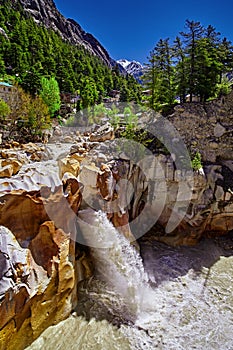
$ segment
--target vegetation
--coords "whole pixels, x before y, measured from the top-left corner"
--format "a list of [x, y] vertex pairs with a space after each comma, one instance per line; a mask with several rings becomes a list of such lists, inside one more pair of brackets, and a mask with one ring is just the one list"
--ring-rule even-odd
[[1, 99], [0, 100], [0, 121], [1, 125], [3, 123], [5, 118], [9, 115], [11, 111], [9, 106], [6, 102]]
[[43, 79], [53, 77], [58, 83], [60, 91], [65, 93], [78, 94], [82, 97], [78, 105], [78, 109], [86, 108], [96, 103], [100, 103], [104, 97], [108, 96], [112, 89], [120, 90], [121, 101], [140, 101], [140, 86], [132, 76], [122, 76], [119, 71], [118, 66], [111, 69], [104, 64], [99, 58], [91, 54], [82, 46], [75, 46], [64, 40], [54, 31], [46, 29], [43, 25], [39, 25], [27, 14], [22, 9], [18, 11], [14, 10], [10, 1], [6, 1], [4, 5], [0, 7], [0, 27], [4, 30], [6, 35], [0, 35], [0, 76], [7, 74], [15, 77], [19, 84], [27, 92], [34, 94], [41, 92]]
[[197, 152], [193, 157], [192, 161], [191, 159], [192, 167], [193, 169], [197, 171], [201, 169], [203, 167], [202, 165], [201, 156], [200, 152]]
[[233, 46], [226, 38], [222, 39], [214, 27], [210, 25], [205, 29], [199, 22], [187, 20], [185, 24], [185, 31], [180, 33], [171, 45], [168, 39], [160, 39], [154, 48], [150, 53], [145, 73], [143, 79], [145, 88], [150, 90], [151, 93], [147, 100], [148, 106], [155, 110], [162, 110], [176, 102], [177, 97], [181, 102], [186, 102], [188, 96], [189, 103], [194, 101], [194, 97], [203, 103], [212, 98], [215, 98], [224, 93], [229, 92], [231, 85], [226, 83], [226, 74], [232, 71], [233, 67]]
[[[121, 76], [118, 67], [109, 68], [97, 57], [93, 55], [82, 46], [75, 46], [64, 40], [55, 32], [35, 23], [32, 17], [19, 6], [17, 11], [13, 8], [11, 1], [5, 1], [0, 7], [0, 26], [3, 30], [0, 34], [0, 79], [16, 86], [18, 91], [16, 100], [10, 102], [8, 107], [2, 101], [0, 105], [1, 113], [1, 118], [9, 116], [4, 122], [12, 134], [17, 130], [22, 134], [26, 127], [30, 127], [29, 134], [37, 135], [41, 134], [43, 129], [50, 125], [50, 118], [58, 115], [61, 104], [60, 94], [77, 97], [76, 110], [92, 109], [95, 104], [100, 105], [103, 99], [108, 96], [114, 89], [119, 91], [121, 101], [141, 101], [141, 88], [132, 76]], [[9, 112], [7, 108], [11, 108], [11, 115]]]
[[39, 140], [42, 135], [44, 129], [49, 128], [51, 124], [50, 115], [48, 107], [43, 100], [39, 95], [33, 96], [23, 90], [20, 86], [17, 86], [11, 94], [8, 103], [0, 101], [0, 120], [2, 129], [7, 131], [9, 138], [21, 138], [29, 140]]
[[[124, 76], [120, 74], [119, 67], [108, 68], [98, 57], [93, 55], [82, 46], [74, 45], [64, 40], [55, 32], [35, 23], [32, 17], [24, 12], [23, 8], [13, 9], [11, 1], [4, 1], [4, 5], [0, 5], [0, 26], [2, 30], [0, 34], [0, 78], [13, 84], [18, 88], [17, 97], [7, 105], [0, 100], [0, 117], [3, 125], [7, 125], [11, 135], [17, 130], [23, 135], [27, 127], [29, 135], [38, 136], [50, 125], [52, 117], [57, 116], [61, 105], [60, 93], [76, 97], [76, 105], [77, 115], [67, 122], [71, 125], [82, 123], [86, 125], [97, 123], [103, 118], [109, 118], [116, 129], [120, 123], [119, 112], [115, 106], [106, 109], [102, 102], [114, 91], [119, 92], [120, 102], [129, 102], [133, 101], [140, 105], [142, 99], [141, 88], [131, 75]], [[222, 39], [219, 33], [210, 24], [206, 29], [198, 22], [186, 20], [185, 31], [180, 33], [171, 45], [169, 38], [159, 40], [150, 54], [143, 80], [144, 88], [150, 90], [150, 95], [146, 97], [146, 105], [155, 110], [166, 111], [177, 101], [185, 102], [188, 95], [190, 103], [196, 98], [203, 102], [230, 92], [232, 87], [232, 82], [227, 78], [227, 74], [233, 70], [233, 46], [226, 38]], [[137, 114], [131, 109], [127, 109], [123, 112], [126, 123], [121, 136], [146, 143], [146, 135], [140, 132], [137, 119]]]
[[58, 84], [55, 78], [53, 76], [49, 79], [42, 77], [41, 82], [41, 88], [40, 95], [45, 104], [47, 105], [50, 116], [53, 117], [55, 114], [55, 112], [59, 111], [61, 104], [60, 96], [60, 92]]

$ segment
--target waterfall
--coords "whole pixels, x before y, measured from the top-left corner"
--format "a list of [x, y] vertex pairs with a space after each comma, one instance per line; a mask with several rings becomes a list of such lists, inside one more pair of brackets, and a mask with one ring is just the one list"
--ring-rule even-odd
[[77, 315], [72, 316], [60, 324], [49, 328], [35, 343], [31, 350], [54, 349], [59, 343], [59, 348], [64, 348], [68, 346], [70, 350], [83, 349], [142, 350], [188, 350], [200, 349], [211, 350], [233, 350], [232, 334], [233, 330], [233, 252], [231, 248], [227, 250], [213, 240], [204, 240], [194, 247], [170, 247], [157, 242], [146, 237], [140, 242], [143, 261], [135, 249], [111, 224], [104, 213], [89, 209], [80, 211], [78, 219], [78, 232], [77, 241], [89, 246], [95, 268], [95, 276], [89, 280], [80, 282], [78, 300]]
[[91, 246], [91, 255], [95, 265], [95, 273], [98, 278], [103, 281], [124, 299], [130, 310], [136, 314], [139, 314], [150, 290], [148, 283], [148, 277], [144, 270], [143, 263], [140, 254], [130, 242], [120, 233], [118, 231], [107, 218], [106, 214], [101, 211], [96, 212], [89, 209], [81, 211], [78, 218], [78, 224], [82, 231], [83, 238], [88, 246]]

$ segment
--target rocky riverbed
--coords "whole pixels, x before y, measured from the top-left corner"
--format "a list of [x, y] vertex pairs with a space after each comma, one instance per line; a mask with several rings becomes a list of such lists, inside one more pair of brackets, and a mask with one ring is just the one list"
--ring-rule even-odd
[[[114, 138], [114, 129], [108, 124], [82, 134], [74, 130], [68, 136], [58, 131], [49, 144], [43, 145], [10, 143], [1, 148], [0, 193], [0, 222], [1, 228], [0, 255], [1, 263], [0, 286], [0, 349], [23, 349], [48, 328], [32, 347], [50, 349], [56, 345], [63, 349], [69, 343], [71, 348], [89, 349], [95, 343], [102, 349], [114, 348], [118, 349], [183, 349], [189, 343], [189, 348], [230, 349], [232, 345], [230, 336], [232, 319], [231, 281], [233, 213], [233, 161], [222, 157], [205, 163], [200, 171], [190, 172], [190, 168], [178, 169], [172, 155], [159, 151], [133, 154], [135, 146]], [[72, 335], [67, 339], [69, 326]], [[62, 336], [62, 340], [56, 340], [58, 335]], [[75, 334], [75, 327], [81, 331]], [[107, 339], [106, 328], [110, 332]], [[52, 328], [48, 327], [60, 323]]]

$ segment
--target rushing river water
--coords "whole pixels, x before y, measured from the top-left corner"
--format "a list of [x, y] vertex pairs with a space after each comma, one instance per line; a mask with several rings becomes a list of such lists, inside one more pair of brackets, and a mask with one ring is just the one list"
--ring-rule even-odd
[[[52, 350], [56, 349], [83, 350], [93, 349], [98, 350], [189, 350], [194, 349], [203, 350], [233, 350], [233, 236], [223, 237], [216, 240], [204, 240], [194, 247], [183, 247], [173, 248], [157, 242], [153, 238], [153, 233], [142, 238], [140, 242], [141, 249], [140, 254], [129, 243], [108, 221], [103, 213], [95, 213], [94, 222], [96, 229], [81, 228], [87, 244], [97, 238], [101, 248], [90, 248], [95, 267], [95, 275], [90, 280], [80, 283], [79, 290], [79, 300], [77, 310], [66, 320], [45, 330], [39, 338], [26, 349], [31, 350]], [[65, 146], [59, 148], [51, 145], [50, 149], [56, 158]], [[47, 169], [56, 171], [53, 160], [44, 163]], [[43, 164], [41, 164], [41, 175], [44, 171]]]
[[155, 349], [168, 350], [194, 349], [217, 350], [233, 350], [233, 258], [232, 253], [233, 237], [221, 238], [217, 241], [205, 239], [194, 247], [186, 247], [172, 248], [153, 240], [153, 235], [141, 239], [141, 257], [129, 243], [111, 225], [102, 213], [97, 213], [95, 221], [98, 230], [83, 232], [88, 242], [97, 232], [102, 243], [105, 235], [113, 237], [107, 248], [91, 248], [91, 253], [96, 267], [95, 276], [88, 281], [82, 282], [79, 289], [79, 303], [76, 312], [68, 319], [46, 330], [28, 349], [42, 350], [63, 349], [86, 350], [91, 349], [110, 350], [114, 349], [151, 350]]

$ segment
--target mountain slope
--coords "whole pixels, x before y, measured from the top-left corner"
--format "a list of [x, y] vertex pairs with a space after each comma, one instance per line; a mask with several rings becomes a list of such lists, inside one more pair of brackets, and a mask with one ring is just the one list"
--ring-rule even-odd
[[[53, 0], [11, 0], [11, 6], [17, 9], [21, 6], [23, 9], [25, 11], [33, 17], [36, 22], [45, 25], [45, 27], [50, 28], [59, 33], [63, 39], [67, 40], [73, 44], [81, 44], [93, 54], [97, 56], [102, 59], [103, 62], [109, 66], [113, 66], [115, 62], [109, 55], [107, 51], [93, 35], [85, 32], [77, 22], [72, 19], [68, 19], [63, 16], [58, 10]], [[0, 5], [5, 5], [7, 1], [3, 0], [0, 0]]]

